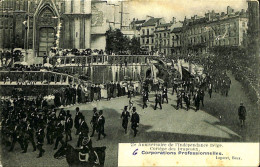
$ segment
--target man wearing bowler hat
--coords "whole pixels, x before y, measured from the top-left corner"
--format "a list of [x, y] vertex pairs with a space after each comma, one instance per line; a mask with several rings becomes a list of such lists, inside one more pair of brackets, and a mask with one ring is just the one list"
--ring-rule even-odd
[[139, 125], [139, 119], [140, 121], [139, 115], [136, 111], [136, 107], [133, 107], [133, 113], [131, 119], [131, 124], [132, 122], [131, 127], [133, 129], [134, 133], [134, 136], [135, 138], [138, 131], [137, 128]]
[[125, 106], [123, 111], [121, 115], [122, 121], [122, 127], [123, 127], [125, 131], [125, 135], [127, 133], [128, 119], [130, 116], [129, 112], [127, 110], [127, 106]]

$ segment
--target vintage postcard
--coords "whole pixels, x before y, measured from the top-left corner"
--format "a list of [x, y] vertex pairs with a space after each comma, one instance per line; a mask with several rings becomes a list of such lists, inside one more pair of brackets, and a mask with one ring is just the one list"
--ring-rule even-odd
[[259, 83], [260, 56], [259, 1], [249, 0], [118, 0], [0, 0], [0, 128], [1, 132], [0, 159], [0, 166], [12, 167], [16, 166], [37, 167], [43, 166], [50, 167], [79, 166], [92, 167], [103, 166], [107, 167], [172, 166], [233, 166], [256, 167], [260, 165], [259, 156], [259, 148], [260, 92]]

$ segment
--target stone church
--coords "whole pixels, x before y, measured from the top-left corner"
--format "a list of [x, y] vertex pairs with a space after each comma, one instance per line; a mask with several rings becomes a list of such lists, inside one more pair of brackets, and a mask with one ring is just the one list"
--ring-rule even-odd
[[128, 23], [123, 16], [123, 2], [113, 1], [110, 2], [102, 0], [1, 0], [0, 3], [0, 48], [7, 49], [20, 48], [33, 51], [33, 56], [40, 57], [46, 54], [48, 55], [51, 48], [56, 47], [66, 49], [70, 49], [74, 48], [81, 49], [105, 49], [106, 42], [105, 35], [106, 31], [110, 28], [118, 28], [122, 27], [122, 23]]

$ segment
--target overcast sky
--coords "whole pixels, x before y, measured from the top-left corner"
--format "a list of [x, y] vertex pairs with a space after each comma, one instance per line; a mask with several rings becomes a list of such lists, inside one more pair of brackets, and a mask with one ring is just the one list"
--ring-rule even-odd
[[245, 9], [246, 10], [248, 6], [246, 0], [128, 0], [128, 2], [127, 9], [130, 14], [128, 15], [129, 19], [136, 18], [141, 19], [145, 19], [146, 15], [148, 15], [156, 17], [164, 17], [166, 21], [170, 21], [172, 17], [176, 17], [178, 21], [179, 20], [183, 20], [186, 15], [189, 18], [194, 15], [202, 16], [209, 10], [215, 10], [215, 12], [226, 12], [227, 6], [231, 7], [236, 11], [243, 9]]

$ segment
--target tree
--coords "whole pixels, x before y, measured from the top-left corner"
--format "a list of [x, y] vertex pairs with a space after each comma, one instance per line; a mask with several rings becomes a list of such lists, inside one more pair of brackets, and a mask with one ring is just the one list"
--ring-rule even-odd
[[139, 54], [140, 54], [140, 49], [141, 45], [140, 47], [140, 42], [139, 38], [135, 37], [134, 36], [131, 40], [130, 44], [130, 48], [129, 49], [131, 53], [132, 54], [136, 54], [134, 55]]
[[106, 52], [110, 54], [114, 53], [118, 54], [127, 51], [129, 49], [129, 45], [130, 41], [126, 36], [124, 36], [122, 32], [118, 29], [113, 30], [110, 28], [106, 33]]
[[117, 29], [113, 30], [110, 28], [106, 33], [106, 52], [110, 54], [114, 53], [117, 54], [133, 54], [135, 55], [140, 54], [141, 51], [140, 46], [140, 42], [138, 38], [134, 37], [131, 39], [130, 39], [121, 32], [121, 30]]

